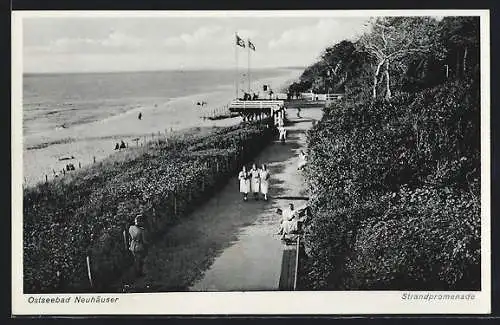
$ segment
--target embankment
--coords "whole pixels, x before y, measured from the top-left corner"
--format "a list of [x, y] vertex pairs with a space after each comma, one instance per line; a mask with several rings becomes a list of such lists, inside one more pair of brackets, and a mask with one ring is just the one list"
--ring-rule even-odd
[[416, 93], [394, 96], [391, 100], [361, 101], [347, 100], [325, 110], [324, 118], [310, 131], [308, 142], [309, 157], [306, 174], [314, 216], [306, 232], [306, 250], [309, 257], [303, 261], [304, 289], [331, 290], [479, 290], [481, 281], [480, 206], [479, 89], [477, 85], [464, 82], [451, 82]]
[[[148, 149], [130, 149], [129, 159], [115, 159], [111, 157], [98, 164], [83, 169], [74, 175], [46, 183], [25, 190], [23, 199], [24, 233], [24, 293], [79, 292], [106, 291], [106, 284], [123, 272], [131, 261], [123, 233], [132, 222], [135, 215], [141, 213], [146, 217], [147, 226], [155, 237], [187, 215], [199, 203], [216, 191], [241, 165], [259, 152], [273, 136], [267, 120], [254, 123], [217, 129], [205, 136], [149, 143]], [[87, 257], [89, 257], [93, 288], [90, 284], [87, 266]]]

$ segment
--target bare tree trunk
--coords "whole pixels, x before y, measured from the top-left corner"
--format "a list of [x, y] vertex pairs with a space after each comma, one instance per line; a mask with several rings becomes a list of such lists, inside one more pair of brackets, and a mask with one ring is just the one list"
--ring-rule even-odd
[[466, 73], [466, 69], [467, 65], [466, 62], [468, 51], [466, 46], [464, 50], [463, 65], [463, 74], [465, 77]]
[[381, 66], [384, 64], [385, 60], [385, 59], [378, 63], [377, 68], [374, 75], [373, 84], [372, 94], [374, 99], [376, 98], [377, 93], [376, 89], [378, 82], [378, 77], [380, 70]]
[[386, 66], [385, 70], [386, 80], [386, 99], [390, 99], [392, 96], [390, 88], [390, 83], [389, 66], [389, 60], [386, 60]]

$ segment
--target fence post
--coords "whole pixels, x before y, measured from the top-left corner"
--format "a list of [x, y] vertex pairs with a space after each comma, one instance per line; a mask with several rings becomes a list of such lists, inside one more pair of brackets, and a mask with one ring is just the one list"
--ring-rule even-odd
[[125, 228], [123, 231], [123, 238], [124, 242], [125, 250], [128, 250], [127, 234], [127, 230]]
[[92, 274], [91, 270], [90, 257], [88, 254], [86, 257], [86, 262], [87, 266], [88, 276], [91, 288], [92, 287], [94, 286], [93, 281]]
[[295, 271], [294, 281], [293, 290], [295, 291], [297, 288], [297, 284], [299, 265], [299, 259], [300, 241], [300, 236], [297, 237], [296, 252]]
[[174, 215], [177, 215], [177, 203], [176, 196], [176, 192], [175, 188], [173, 193], [174, 209]]

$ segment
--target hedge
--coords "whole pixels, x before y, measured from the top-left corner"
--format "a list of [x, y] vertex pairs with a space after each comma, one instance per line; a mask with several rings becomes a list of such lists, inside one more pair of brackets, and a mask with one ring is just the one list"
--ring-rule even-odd
[[479, 85], [463, 82], [451, 82], [413, 94], [401, 93], [390, 100], [364, 101], [357, 102], [345, 100], [325, 110], [325, 114], [308, 135], [309, 164], [305, 171], [314, 217], [306, 233], [305, 245], [310, 258], [305, 261], [308, 289], [348, 290], [352, 289], [433, 290], [480, 290], [480, 214]]
[[[154, 237], [187, 215], [197, 204], [207, 199], [213, 190], [229, 179], [241, 166], [265, 146], [273, 134], [267, 121], [233, 127], [222, 128], [207, 136], [150, 144], [145, 152], [132, 159], [121, 161], [111, 159], [83, 170], [75, 175], [25, 189], [23, 201], [24, 253], [24, 293], [34, 293], [106, 291], [106, 285], [124, 271], [131, 262], [131, 257], [126, 248], [123, 233], [133, 221], [136, 214], [143, 213]], [[93, 282], [92, 288], [88, 278], [86, 259], [90, 257]]]

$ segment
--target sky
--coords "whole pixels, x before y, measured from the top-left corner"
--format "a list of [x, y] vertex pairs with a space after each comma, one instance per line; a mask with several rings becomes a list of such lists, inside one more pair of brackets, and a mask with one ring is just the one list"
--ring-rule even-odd
[[246, 67], [248, 60], [248, 49], [239, 48], [235, 54], [235, 33], [245, 40], [250, 39], [257, 49], [250, 56], [252, 68], [288, 67], [293, 66], [305, 67], [316, 61], [324, 49], [344, 39], [355, 39], [365, 30], [368, 17], [296, 16], [269, 17], [253, 16], [234, 17], [230, 15], [206, 16], [202, 17], [185, 15], [180, 16], [124, 17], [63, 17], [23, 17], [23, 69], [27, 73], [127, 71], [193, 69], [234, 69], [237, 61], [239, 67]]

